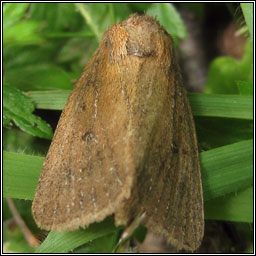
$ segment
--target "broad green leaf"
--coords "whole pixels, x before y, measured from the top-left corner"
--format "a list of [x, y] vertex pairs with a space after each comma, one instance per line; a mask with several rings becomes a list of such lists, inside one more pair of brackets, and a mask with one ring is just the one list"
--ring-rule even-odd
[[31, 99], [16, 89], [5, 85], [3, 92], [3, 109], [4, 119], [11, 120], [22, 130], [35, 136], [43, 138], [51, 139], [53, 134], [51, 129], [49, 125], [44, 122], [41, 118], [32, 114], [34, 110], [34, 105]]
[[[204, 91], [206, 93], [217, 93], [221, 94], [225, 93], [236, 94], [238, 93], [237, 89], [235, 85], [235, 79], [239, 73], [238, 61], [230, 57], [219, 57], [217, 58], [211, 62], [210, 67], [208, 73], [206, 84]], [[238, 79], [240, 79], [241, 81], [240, 75]]]
[[42, 36], [38, 33], [37, 32], [39, 29], [39, 23], [35, 21], [29, 20], [31, 21], [23, 21], [13, 25], [13, 26], [6, 28], [3, 33], [3, 43], [4, 47], [7, 45], [18, 45], [16, 44], [25, 45], [40, 44], [44, 41], [43, 40]]
[[214, 94], [238, 94], [237, 81], [244, 81], [248, 82], [253, 83], [253, 45], [251, 41], [252, 40], [248, 40], [244, 51], [244, 55], [242, 60], [237, 60], [231, 57], [218, 57], [212, 61], [209, 68], [205, 86], [204, 91], [205, 93]]
[[19, 20], [23, 18], [26, 13], [26, 11], [28, 8], [30, 4], [31, 3], [5, 3], [3, 6], [3, 28], [4, 30], [19, 21]]

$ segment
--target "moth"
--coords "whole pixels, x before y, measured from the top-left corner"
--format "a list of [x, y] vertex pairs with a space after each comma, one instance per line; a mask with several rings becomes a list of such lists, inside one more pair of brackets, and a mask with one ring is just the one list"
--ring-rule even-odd
[[85, 227], [94, 222], [99, 222], [110, 215], [114, 215], [116, 225], [127, 225], [139, 215], [145, 214], [144, 224], [154, 233], [164, 235], [170, 243], [178, 249], [195, 250], [199, 247], [204, 233], [204, 219], [202, 189], [200, 167], [195, 127], [191, 110], [175, 55], [172, 38], [158, 22], [150, 16], [133, 14], [126, 20], [110, 27], [103, 35], [100, 45], [84, 70], [69, 98], [60, 118], [49, 150], [44, 163], [32, 207], [33, 216], [39, 227], [47, 230], [66, 231]]

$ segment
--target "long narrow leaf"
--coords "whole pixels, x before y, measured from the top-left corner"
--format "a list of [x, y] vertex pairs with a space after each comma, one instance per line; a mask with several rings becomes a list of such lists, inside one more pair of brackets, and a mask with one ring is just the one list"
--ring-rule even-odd
[[253, 100], [252, 96], [246, 95], [230, 95], [212, 94], [194, 93], [190, 93], [189, 98], [194, 116], [199, 116], [220, 117], [233, 118], [248, 119], [253, 120]]
[[3, 193], [4, 197], [16, 198], [21, 199], [28, 199], [33, 200], [34, 196], [34, 192], [36, 188], [40, 172], [44, 161], [44, 157], [33, 156], [17, 153], [4, 151], [3, 156]]
[[112, 233], [117, 230], [111, 218], [107, 218], [106, 220], [100, 223], [95, 223], [91, 225], [87, 228], [85, 230], [81, 229], [69, 232], [55, 232], [51, 231], [47, 237], [41, 245], [36, 249], [36, 253], [65, 253], [70, 251], [90, 241], [108, 234]]
[[[202, 177], [204, 192], [204, 198], [206, 201], [226, 194], [246, 188], [252, 184], [253, 154], [252, 140], [248, 140], [203, 152], [200, 154], [202, 171]], [[3, 159], [3, 180], [4, 178], [3, 187], [4, 197], [8, 197], [24, 199], [33, 199], [35, 190], [44, 159], [43, 157], [32, 156], [16, 153], [8, 152], [4, 152]]]
[[36, 108], [40, 109], [57, 110], [62, 110], [64, 107], [70, 94], [70, 91], [68, 90], [56, 90], [54, 91], [35, 91], [27, 92], [26, 95], [30, 97], [35, 102], [36, 106]]
[[246, 188], [252, 185], [253, 181], [253, 140], [247, 140], [203, 152], [200, 155], [202, 171], [202, 180], [204, 192], [204, 199], [205, 201], [228, 194], [229, 193], [241, 190]]
[[253, 222], [253, 186], [236, 193], [219, 198], [218, 198], [205, 202], [205, 219], [220, 220], [232, 221], [245, 222]]
[[[205, 215], [207, 219], [214, 219], [240, 221], [252, 221], [252, 195], [251, 187], [243, 192], [238, 192], [237, 196], [232, 195], [228, 196], [229, 193], [250, 187], [252, 183], [252, 156], [253, 151], [252, 144], [252, 140], [236, 143], [204, 152], [200, 154], [202, 170], [202, 177], [204, 190], [205, 208]], [[44, 159], [43, 157], [39, 157], [9, 152], [4, 152], [3, 158], [4, 170], [3, 176], [4, 180], [3, 184], [4, 194], [5, 197], [10, 197], [28, 199], [33, 199], [35, 190]], [[78, 230], [70, 232], [51, 232], [42, 244], [36, 251], [38, 253], [63, 253], [68, 252], [90, 241], [116, 231], [115, 225], [107, 220], [98, 224], [96, 223], [91, 225], [85, 230]], [[213, 211], [216, 205], [219, 205], [218, 210]], [[217, 197], [227, 195], [226, 197]]]
[[[227, 118], [253, 119], [253, 100], [252, 96], [248, 95], [230, 95], [210, 94], [194, 93], [190, 93], [189, 98], [194, 116], [228, 117]], [[35, 91], [27, 92], [27, 95], [31, 97], [36, 104], [37, 108], [41, 109], [62, 110], [64, 107], [70, 93], [70, 91], [65, 90], [61, 91]]]

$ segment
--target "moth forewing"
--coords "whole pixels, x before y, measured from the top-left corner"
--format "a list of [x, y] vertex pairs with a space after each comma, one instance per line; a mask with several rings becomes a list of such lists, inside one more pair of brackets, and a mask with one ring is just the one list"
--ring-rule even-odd
[[172, 39], [153, 17], [133, 15], [126, 20], [109, 28], [104, 34], [100, 46], [88, 64], [72, 93], [63, 111], [41, 173], [33, 205], [33, 215], [38, 225], [45, 229], [63, 231], [85, 227], [94, 222], [101, 220], [114, 213], [116, 225], [123, 224], [127, 225], [140, 214], [145, 214], [145, 223], [153, 232], [163, 234], [169, 242], [179, 249], [195, 250], [201, 243], [204, 227], [202, 189], [197, 144], [193, 118], [175, 56]]

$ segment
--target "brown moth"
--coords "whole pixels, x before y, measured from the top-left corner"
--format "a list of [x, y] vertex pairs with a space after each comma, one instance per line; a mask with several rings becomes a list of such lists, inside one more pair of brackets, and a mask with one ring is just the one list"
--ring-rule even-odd
[[130, 16], [127, 20], [112, 26], [105, 32], [99, 47], [86, 67], [69, 98], [61, 116], [42, 170], [32, 207], [33, 215], [38, 226], [47, 230], [65, 231], [87, 226], [92, 223], [102, 221], [105, 217], [114, 214], [116, 225], [127, 225], [139, 215], [145, 214], [144, 224], [153, 232], [164, 235], [171, 244], [179, 249], [194, 250], [199, 247], [204, 233], [204, 220], [202, 190], [199, 160], [195, 128], [190, 107], [174, 51], [172, 38], [153, 17], [135, 15]]

